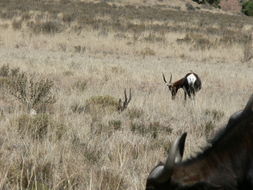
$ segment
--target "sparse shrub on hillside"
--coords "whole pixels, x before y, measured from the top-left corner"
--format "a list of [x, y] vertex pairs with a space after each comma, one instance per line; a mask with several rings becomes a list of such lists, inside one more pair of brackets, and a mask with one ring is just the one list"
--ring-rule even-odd
[[111, 96], [105, 95], [107, 96], [93, 96], [89, 99], [86, 102], [87, 110], [91, 112], [93, 111], [104, 112], [110, 112], [117, 111], [118, 104], [118, 100], [115, 98]]
[[53, 167], [52, 163], [48, 162], [42, 162], [44, 161], [38, 162], [33, 161], [35, 160], [29, 159], [19, 159], [15, 158], [17, 159], [14, 164], [11, 165], [7, 173], [6, 180], [8, 184], [15, 184], [14, 186], [18, 189], [30, 189], [47, 190], [52, 189], [51, 182], [52, 177], [53, 179]]
[[10, 65], [4, 65], [0, 67], [0, 77], [11, 77], [17, 75], [20, 71], [20, 69], [18, 68], [12, 68], [12, 69], [8, 66]]
[[219, 4], [220, 4], [220, 0], [193, 0], [193, 1], [198, 3], [201, 4], [207, 4], [207, 3], [214, 6], [215, 7], [220, 7]]
[[[65, 132], [66, 128], [64, 125], [55, 121], [47, 114], [38, 114], [34, 116], [28, 115], [29, 114], [24, 114], [20, 116], [19, 116], [16, 120], [18, 132], [20, 133], [21, 137], [28, 136], [35, 140], [41, 140], [48, 136], [51, 140], [56, 140], [60, 139]], [[52, 133], [48, 134], [49, 130]]]
[[247, 39], [243, 46], [243, 57], [242, 62], [246, 62], [250, 61], [253, 57], [253, 41], [252, 36], [253, 35], [249, 34], [247, 35]]
[[[45, 110], [46, 106], [52, 104], [54, 104], [56, 100], [55, 99], [54, 95], [52, 93], [53, 81], [52, 81], [48, 79], [36, 79], [35, 77], [31, 77], [31, 76], [24, 72], [20, 72], [19, 69], [12, 69], [9, 73], [6, 82], [6, 88], [8, 92], [12, 95], [26, 107], [27, 111], [34, 109], [38, 111], [39, 109], [44, 110]], [[2, 75], [6, 75], [3, 70]]]
[[249, 16], [253, 16], [253, 0], [249, 0], [249, 1], [244, 2], [242, 6], [242, 11], [245, 15]]
[[39, 33], [50, 34], [58, 33], [62, 31], [63, 29], [63, 25], [61, 23], [54, 21], [48, 21], [46, 22], [36, 22], [38, 23], [30, 22], [28, 23], [28, 27], [32, 29], [31, 30], [35, 33]]
[[14, 30], [18, 30], [22, 28], [22, 20], [14, 20], [12, 23], [12, 27]]
[[62, 22], [68, 23], [68, 24], [75, 20], [75, 14], [73, 13], [74, 14], [66, 13], [64, 14], [63, 15], [62, 20], [64, 21]]
[[219, 4], [220, 4], [220, 0], [206, 0], [204, 1], [216, 7], [220, 7]]
[[195, 9], [191, 3], [187, 2], [185, 5], [188, 11], [194, 11]]
[[224, 113], [223, 111], [215, 110], [216, 109], [212, 110], [207, 109], [204, 113], [204, 119], [203, 117], [204, 121], [202, 125], [201, 123], [201, 128], [204, 129], [204, 134], [206, 137], [207, 138], [212, 134], [216, 127], [216, 122], [218, 122], [224, 117]]
[[134, 120], [132, 119], [137, 119], [143, 116], [144, 115], [144, 111], [141, 109], [135, 107], [133, 108], [129, 108], [127, 112], [127, 117], [128, 115], [129, 119]]
[[207, 109], [207, 111], [206, 109], [204, 113], [207, 117], [211, 117], [212, 120], [216, 121], [220, 121], [223, 116], [224, 118], [224, 112], [223, 111], [215, 110], [211, 110]]
[[78, 53], [84, 53], [86, 51], [86, 47], [85, 46], [77, 45], [75, 46], [74, 47], [74, 51]]
[[208, 49], [212, 47], [213, 45], [211, 41], [203, 35], [195, 33], [190, 33], [186, 34], [184, 38], [180, 39], [177, 39], [177, 43], [180, 44], [192, 44], [193, 48], [196, 49]]
[[121, 121], [109, 121], [108, 124], [100, 122], [92, 122], [91, 127], [91, 133], [94, 135], [102, 136], [107, 138], [111, 136], [114, 132], [121, 129]]
[[200, 127], [204, 128], [204, 132], [207, 139], [208, 138], [212, 132], [213, 132], [216, 127], [215, 123], [212, 121], [207, 121], [206, 123], [202, 124], [202, 126]]
[[85, 159], [85, 160], [89, 162], [89, 164], [97, 164], [102, 156], [102, 151], [100, 150], [104, 148], [103, 147], [99, 147], [99, 144], [97, 143], [89, 143], [92, 141], [91, 139], [83, 142], [84, 139], [79, 138], [74, 132], [72, 135], [71, 141], [72, 147], [73, 152], [81, 153]]
[[79, 80], [74, 83], [74, 88], [81, 92], [83, 92], [87, 87], [87, 82], [88, 84], [87, 80]]
[[152, 49], [148, 47], [144, 48], [141, 52], [140, 50], [140, 55], [142, 55], [144, 57], [148, 56], [152, 56], [156, 55], [155, 51]]
[[165, 42], [166, 40], [167, 39], [163, 36], [158, 36], [155, 32], [151, 32], [147, 35], [149, 36], [144, 37], [144, 39], [145, 41], [154, 43], [157, 42]]
[[169, 134], [173, 131], [172, 130], [169, 126], [165, 126], [158, 122], [145, 123], [140, 121], [132, 121], [130, 125], [131, 130], [133, 133], [137, 133], [143, 136], [147, 136], [147, 135], [152, 137], [153, 138], [157, 138], [159, 134], [163, 134], [165, 133]]
[[118, 130], [121, 129], [122, 122], [120, 121], [122, 120], [110, 120], [108, 123], [108, 125], [112, 127], [114, 130]]
[[82, 105], [78, 103], [73, 103], [70, 107], [70, 108], [73, 113], [77, 113], [80, 114], [84, 112], [85, 112], [86, 108], [85, 110], [85, 105]]
[[121, 174], [121, 172], [119, 173], [116, 171], [111, 170], [107, 169], [102, 169], [100, 170], [96, 170], [94, 178], [95, 180], [96, 178], [98, 187], [103, 187], [103, 190], [123, 190], [127, 189], [127, 185], [125, 180]]
[[72, 71], [68, 70], [69, 71], [65, 71], [64, 70], [63, 75], [68, 76], [73, 76], [74, 74]]

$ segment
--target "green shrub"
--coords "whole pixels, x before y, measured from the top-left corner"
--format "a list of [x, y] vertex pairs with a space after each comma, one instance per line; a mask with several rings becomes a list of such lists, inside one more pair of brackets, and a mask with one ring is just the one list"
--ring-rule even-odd
[[245, 1], [247, 2], [243, 3], [242, 7], [242, 11], [245, 15], [249, 16], [253, 16], [253, 0], [248, 0], [250, 1]]

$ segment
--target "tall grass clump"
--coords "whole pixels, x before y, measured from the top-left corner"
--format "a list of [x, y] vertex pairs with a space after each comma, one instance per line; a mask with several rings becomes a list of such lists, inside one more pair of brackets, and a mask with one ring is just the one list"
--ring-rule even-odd
[[41, 113], [43, 114], [38, 114], [34, 116], [32, 116], [28, 114], [23, 114], [21, 115], [15, 120], [19, 134], [23, 137], [27, 136], [33, 139], [34, 140], [42, 140], [46, 137], [47, 137], [51, 140], [58, 140], [62, 137], [65, 132], [65, 125], [61, 123], [55, 121], [50, 115]]

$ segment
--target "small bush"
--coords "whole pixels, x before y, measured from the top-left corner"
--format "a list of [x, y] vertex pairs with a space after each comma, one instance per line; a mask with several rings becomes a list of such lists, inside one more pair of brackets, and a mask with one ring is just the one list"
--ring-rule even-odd
[[110, 120], [108, 123], [109, 127], [110, 126], [115, 130], [119, 130], [121, 127], [122, 122], [119, 120]]
[[121, 129], [121, 121], [112, 121], [114, 120], [108, 122], [108, 124], [106, 124], [99, 122], [93, 122], [91, 126], [91, 131], [93, 135], [97, 135], [105, 137], [109, 137], [116, 131]]
[[245, 15], [249, 16], [253, 16], [253, 0], [248, 0], [250, 1], [245, 1], [247, 2], [243, 3], [242, 7], [242, 11]]
[[154, 56], [156, 54], [154, 50], [150, 48], [147, 47], [143, 49], [140, 53], [140, 55], [144, 56], [142, 57], [149, 56]]
[[81, 105], [77, 103], [75, 103], [71, 105], [70, 108], [73, 113], [76, 113], [80, 114], [84, 112], [86, 111], [84, 110], [86, 110], [84, 105]]
[[144, 39], [145, 41], [153, 43], [158, 42], [165, 42], [166, 40], [167, 39], [163, 36], [158, 36], [154, 33], [152, 32], [150, 32], [148, 36], [144, 37]]
[[86, 101], [87, 110], [91, 112], [94, 111], [102, 112], [106, 111], [104, 112], [110, 111], [108, 112], [117, 111], [118, 104], [118, 100], [115, 98], [111, 96], [94, 96], [92, 97]]
[[70, 14], [66, 13], [67, 14], [64, 14], [62, 18], [63, 22], [69, 23], [75, 20], [75, 15], [74, 14]]
[[19, 72], [19, 70], [12, 69], [11, 74], [7, 79], [6, 85], [8, 92], [12, 95], [24, 105], [26, 106], [27, 111], [29, 111], [32, 109], [39, 110], [37, 109], [45, 107], [50, 104], [54, 104], [56, 100], [55, 99], [54, 95], [52, 93], [53, 81], [52, 81], [48, 79], [35, 79], [35, 78], [28, 75], [27, 73], [23, 72]]
[[97, 171], [96, 170], [96, 174], [95, 179], [97, 179], [98, 186], [103, 186], [103, 190], [111, 190], [115, 189], [119, 190], [123, 190], [127, 188], [127, 185], [125, 179], [119, 174], [116, 171], [105, 169]]
[[178, 44], [184, 44], [182, 43], [188, 44], [192, 44], [194, 49], [208, 49], [213, 45], [209, 39], [202, 35], [194, 33], [189, 33], [187, 34], [186, 34], [184, 38], [180, 39], [178, 39], [176, 40]]
[[10, 73], [10, 70], [9, 65], [3, 65], [0, 69], [0, 76], [3, 77], [8, 77]]
[[224, 116], [224, 112], [217, 110], [207, 110], [209, 109], [205, 110], [205, 112], [204, 112], [206, 116], [210, 116], [211, 118], [210, 119], [214, 121], [220, 121], [220, 119]]
[[220, 0], [204, 0], [207, 2], [212, 5], [216, 7], [220, 7], [219, 4], [220, 4]]
[[19, 182], [17, 188], [20, 189], [37, 189], [46, 190], [51, 189], [50, 186], [51, 179], [53, 178], [53, 165], [49, 162], [44, 162], [46, 163], [40, 162], [36, 162], [32, 160], [31, 160], [20, 159], [15, 162], [15, 164], [10, 166], [10, 168], [8, 172], [7, 179], [8, 183], [13, 184], [11, 183], [15, 184], [18, 180]]
[[14, 30], [18, 30], [22, 28], [22, 20], [20, 21], [14, 20], [12, 23], [12, 27]]
[[78, 81], [74, 83], [74, 88], [81, 92], [83, 92], [87, 87], [87, 81], [85, 80], [78, 80]]
[[[23, 114], [16, 119], [18, 130], [22, 137], [26, 136], [30, 136], [32, 139], [37, 140], [41, 140], [45, 138], [45, 137], [49, 135], [50, 139], [52, 140], [56, 138], [56, 139], [60, 139], [65, 132], [65, 127], [63, 124], [56, 122], [47, 114], [38, 114], [34, 116], [31, 116], [27, 114]], [[56, 133], [48, 134], [49, 128]]]
[[209, 134], [213, 134], [212, 133], [216, 127], [215, 122], [210, 120], [201, 125], [201, 128], [204, 129], [204, 134], [206, 137], [207, 138], [211, 135]]
[[192, 4], [188, 3], [185, 4], [187, 5], [185, 5], [188, 11], [194, 11], [195, 9]]
[[220, 5], [219, 7], [220, 1], [221, 0], [193, 0], [193, 1], [198, 3], [201, 4], [207, 4], [207, 3], [214, 6], [214, 7], [218, 7], [219, 9]]
[[247, 37], [247, 39], [243, 46], [243, 57], [242, 62], [246, 62], [250, 61], [253, 57], [253, 42], [251, 34], [246, 35]]
[[172, 129], [170, 127], [161, 125], [159, 122], [152, 122], [146, 125], [144, 123], [140, 122], [131, 122], [130, 127], [132, 132], [136, 133], [136, 132], [142, 135], [143, 136], [149, 135], [153, 138], [157, 138], [157, 137], [159, 134], [166, 133], [170, 134], [172, 131]]
[[62, 31], [63, 29], [63, 25], [57, 22], [53, 21], [49, 21], [45, 22], [37, 22], [39, 23], [30, 22], [28, 25], [28, 27], [30, 27], [34, 33], [38, 33], [51, 34], [58, 33]]
[[131, 120], [140, 118], [141, 117], [144, 115], [144, 111], [142, 109], [134, 108], [130, 108], [132, 109], [128, 109], [127, 114], [127, 115]]

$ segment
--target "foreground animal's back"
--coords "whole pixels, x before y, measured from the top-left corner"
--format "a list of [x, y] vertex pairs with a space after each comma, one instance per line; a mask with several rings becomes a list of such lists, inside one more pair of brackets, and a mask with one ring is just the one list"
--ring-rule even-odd
[[186, 133], [185, 133], [174, 142], [169, 152], [166, 162], [155, 167], [151, 172], [147, 179], [146, 190], [168, 190], [166, 189], [175, 190], [181, 189], [188, 190], [215, 190], [213, 189], [222, 190], [253, 190], [253, 111], [253, 94], [244, 109], [232, 115], [229, 120], [224, 130], [211, 142], [211, 146], [201, 153], [200, 153], [193, 158], [181, 162], [183, 156], [185, 143]]

